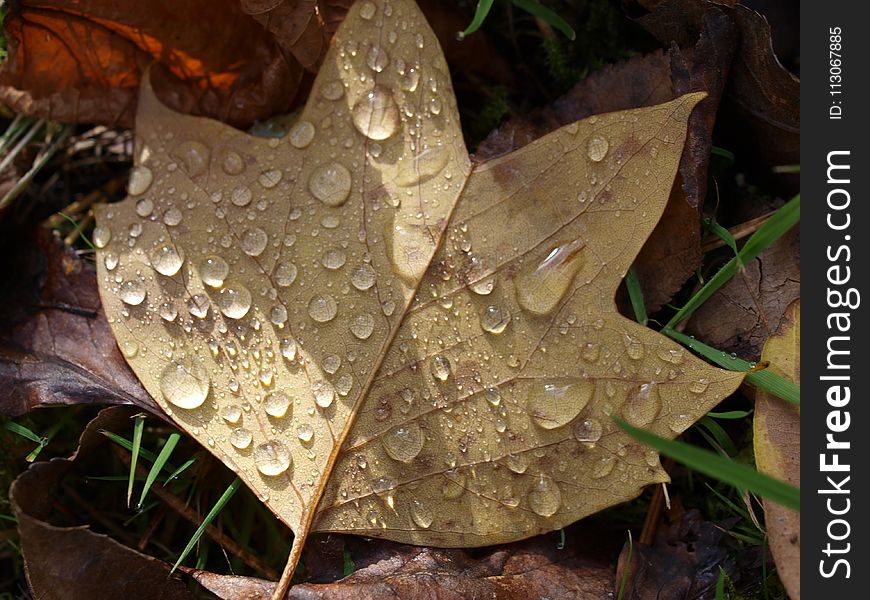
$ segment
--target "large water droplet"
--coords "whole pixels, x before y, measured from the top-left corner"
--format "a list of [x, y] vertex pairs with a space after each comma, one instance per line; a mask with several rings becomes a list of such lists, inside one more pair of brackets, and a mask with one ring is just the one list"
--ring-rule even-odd
[[270, 392], [265, 398], [263, 406], [265, 411], [269, 416], [277, 418], [282, 418], [286, 416], [291, 405], [290, 397], [285, 393], [281, 391]]
[[583, 262], [581, 251], [585, 244], [580, 239], [555, 247], [540, 264], [518, 276], [516, 280], [517, 300], [521, 307], [534, 314], [543, 315], [552, 312], [568, 290], [575, 276], [582, 266]]
[[661, 408], [661, 402], [656, 383], [643, 383], [634, 393], [630, 393], [622, 409], [622, 413], [627, 422], [637, 427], [645, 427], [651, 423], [658, 414]]
[[359, 339], [364, 340], [369, 338], [373, 332], [375, 321], [374, 317], [368, 313], [363, 313], [356, 316], [350, 325], [350, 329], [353, 335]]
[[522, 453], [508, 454], [503, 461], [505, 465], [511, 471], [518, 474], [524, 474], [528, 468], [530, 461], [527, 453], [521, 452]]
[[609, 143], [605, 138], [598, 136], [594, 136], [589, 141], [587, 147], [587, 151], [589, 159], [595, 162], [599, 162], [604, 159], [609, 149]]
[[708, 389], [709, 385], [709, 380], [706, 378], [701, 378], [689, 384], [689, 391], [690, 391], [696, 394], [702, 394]]
[[119, 298], [125, 303], [132, 306], [137, 306], [143, 303], [146, 296], [146, 288], [139, 280], [129, 280], [121, 284], [119, 291]]
[[494, 288], [496, 282], [496, 278], [495, 274], [489, 272], [489, 268], [485, 261], [478, 257], [472, 257], [469, 266], [464, 275], [464, 278], [472, 292], [478, 295], [489, 295]]
[[481, 328], [488, 333], [499, 334], [503, 332], [510, 322], [511, 318], [510, 313], [504, 310], [500, 306], [490, 305], [483, 312], [480, 317]]
[[350, 193], [352, 179], [349, 170], [342, 164], [335, 162], [329, 162], [316, 167], [312, 172], [308, 181], [308, 187], [313, 196], [328, 206], [341, 206], [347, 199]]
[[676, 347], [678, 348], [661, 348], [657, 350], [657, 354], [660, 359], [671, 364], [680, 364], [684, 361], [685, 352], [683, 348]]
[[177, 207], [171, 207], [164, 212], [163, 219], [164, 224], [171, 227], [174, 227], [180, 224], [183, 218], [183, 214]]
[[543, 517], [549, 517], [556, 513], [561, 504], [561, 493], [557, 483], [549, 476], [541, 474], [529, 493], [528, 498], [529, 505], [533, 512]]
[[233, 404], [225, 407], [221, 412], [221, 416], [227, 423], [234, 424], [238, 423], [242, 416], [242, 410], [240, 406]]
[[119, 263], [119, 259], [118, 255], [110, 252], [105, 254], [104, 263], [106, 269], [110, 271], [115, 269]]
[[633, 360], [639, 360], [643, 358], [645, 351], [644, 343], [639, 339], [627, 334], [626, 333], [623, 340], [626, 350], [626, 354]]
[[258, 178], [258, 182], [263, 188], [268, 189], [274, 188], [281, 181], [283, 174], [281, 170], [277, 169], [268, 169], [261, 173]]
[[292, 284], [295, 280], [299, 271], [293, 262], [281, 262], [276, 265], [274, 276], [275, 282], [278, 286], [286, 287]]
[[154, 201], [150, 198], [146, 197], [141, 199], [136, 203], [135, 210], [137, 215], [143, 218], [145, 218], [151, 215], [154, 209]]
[[223, 170], [230, 175], [237, 175], [244, 171], [245, 167], [245, 163], [242, 157], [236, 152], [232, 150], [227, 150], [224, 154], [223, 160], [221, 165]]
[[264, 251], [268, 242], [268, 237], [265, 231], [259, 228], [253, 228], [245, 231], [242, 235], [240, 242], [240, 246], [243, 252], [248, 255], [253, 257], [258, 256]]
[[336, 354], [331, 354], [324, 357], [321, 364], [323, 370], [329, 374], [333, 374], [337, 372], [341, 365], [342, 360], [341, 357]]
[[383, 435], [382, 442], [385, 450], [388, 455], [395, 460], [402, 462], [409, 462], [418, 456], [424, 444], [424, 435], [422, 429], [414, 422], [395, 427]]
[[258, 445], [254, 451], [254, 462], [259, 472], [267, 476], [276, 476], [281, 474], [288, 470], [292, 463], [292, 457], [288, 448], [282, 442], [276, 441], [272, 441]]
[[366, 0], [360, 4], [359, 13], [360, 17], [365, 20], [370, 20], [375, 15], [376, 11], [376, 7], [374, 3], [368, 0]]
[[250, 309], [252, 301], [252, 296], [249, 290], [241, 284], [234, 284], [221, 289], [217, 298], [217, 304], [222, 314], [227, 317], [233, 319], [240, 319], [244, 317]]
[[171, 277], [178, 273], [183, 263], [184, 259], [183, 253], [173, 243], [165, 243], [158, 246], [151, 254], [151, 263], [154, 269], [162, 275]]
[[600, 439], [603, 431], [601, 424], [596, 419], [585, 419], [576, 423], [573, 429], [575, 439], [581, 442], [594, 444]]
[[181, 161], [183, 168], [189, 176], [196, 177], [204, 173], [208, 167], [210, 156], [210, 151], [208, 147], [201, 142], [194, 140], [188, 140], [177, 145], [170, 154]]
[[408, 187], [422, 183], [441, 173], [449, 161], [451, 154], [442, 146], [438, 145], [425, 148], [413, 157], [406, 157], [401, 160], [398, 166], [398, 171], [396, 182], [399, 186]]
[[300, 149], [308, 147], [315, 136], [316, 130], [313, 124], [308, 121], [297, 121], [290, 129], [288, 133], [289, 140], [292, 146]]
[[370, 139], [379, 141], [388, 139], [397, 131], [400, 121], [398, 109], [395, 99], [389, 89], [383, 86], [377, 85], [367, 93], [352, 107], [352, 120], [358, 131]]
[[366, 63], [368, 67], [377, 73], [381, 72], [389, 65], [390, 59], [388, 52], [383, 47], [376, 45], [372, 45], [369, 50], [366, 56]]
[[451, 469], [443, 473], [445, 480], [442, 486], [442, 494], [445, 499], [454, 499], [459, 497], [465, 492], [467, 479], [465, 473], [457, 469]]
[[592, 398], [595, 387], [593, 381], [585, 380], [568, 379], [543, 382], [538, 381], [518, 382], [518, 384], [527, 387], [527, 408], [534, 423], [544, 429], [553, 429], [564, 426], [573, 420], [585, 407]]
[[287, 360], [291, 362], [295, 360], [297, 352], [297, 344], [294, 338], [286, 338], [280, 341], [280, 351], [283, 357]]
[[310, 299], [308, 306], [308, 312], [311, 319], [317, 322], [324, 323], [330, 321], [336, 316], [338, 307], [336, 301], [331, 295], [325, 294], [317, 294]]
[[440, 381], [445, 381], [450, 377], [451, 369], [450, 361], [445, 357], [441, 355], [437, 355], [432, 358], [431, 369], [433, 376]]
[[330, 270], [337, 270], [345, 265], [347, 258], [346, 253], [340, 249], [334, 248], [326, 251], [321, 259], [321, 264], [326, 268]]
[[96, 226], [93, 231], [92, 236], [93, 242], [96, 247], [100, 249], [108, 245], [111, 239], [111, 231], [108, 227], [102, 226]]
[[147, 167], [140, 165], [135, 167], [131, 170], [127, 190], [129, 195], [134, 196], [140, 195], [146, 192], [149, 188], [153, 180], [153, 172]]
[[195, 358], [182, 358], [168, 364], [163, 370], [159, 379], [160, 390], [166, 401], [180, 408], [187, 409], [193, 409], [202, 405], [205, 401], [210, 389], [210, 379], [207, 369]]
[[204, 294], [195, 294], [187, 301], [188, 310], [191, 315], [199, 319], [204, 319], [207, 315], [209, 310], [210, 304], [208, 296]]
[[299, 426], [297, 432], [297, 436], [300, 441], [304, 443], [310, 442], [314, 436], [314, 430], [312, 426], [308, 423], [304, 423]]
[[414, 523], [419, 527], [425, 529], [430, 527], [434, 519], [434, 513], [429, 507], [427, 502], [421, 499], [414, 499], [411, 504], [411, 516]]
[[168, 302], [162, 302], [158, 309], [158, 313], [162, 319], [168, 322], [173, 322], [177, 317], [178, 312], [176, 307], [174, 303], [166, 301]]
[[243, 450], [249, 447], [253, 439], [253, 435], [249, 430], [242, 428], [236, 428], [230, 433], [229, 440], [230, 444], [237, 449]]
[[350, 278], [352, 285], [357, 289], [361, 291], [367, 290], [374, 285], [376, 278], [376, 271], [368, 264], [363, 264], [351, 273]]
[[312, 383], [311, 388], [316, 404], [321, 408], [328, 408], [333, 402], [335, 394], [334, 387], [328, 381], [320, 380]]
[[406, 72], [400, 79], [400, 87], [404, 90], [410, 92], [416, 91], [420, 80], [420, 75], [418, 69], [411, 67]]
[[199, 271], [200, 277], [204, 284], [214, 288], [219, 288], [223, 285], [225, 280], [229, 273], [229, 265], [224, 259], [218, 256], [213, 255], [204, 258], [199, 267]]
[[616, 458], [611, 455], [607, 455], [594, 462], [591, 473], [591, 477], [594, 479], [598, 479], [608, 476], [613, 470], [616, 463]]
[[242, 185], [233, 189], [230, 198], [231, 202], [236, 206], [243, 207], [249, 205], [253, 196], [250, 188], [246, 185]]
[[320, 92], [323, 97], [329, 100], [338, 100], [344, 95], [344, 88], [343, 83], [339, 80], [330, 80], [321, 85]]

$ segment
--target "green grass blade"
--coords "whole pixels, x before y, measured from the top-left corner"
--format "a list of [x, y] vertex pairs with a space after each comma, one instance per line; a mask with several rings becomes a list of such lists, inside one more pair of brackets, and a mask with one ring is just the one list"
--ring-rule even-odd
[[216, 517], [229, 501], [241, 485], [241, 481], [237, 476], [224, 492], [206, 516], [191, 538], [188, 543], [171, 569], [170, 574], [174, 572], [190, 552], [199, 540], [208, 526]]
[[632, 559], [633, 555], [633, 539], [629, 530], [628, 535], [628, 552], [623, 575], [621, 579], [617, 596], [617, 600], [622, 600], [624, 595], [628, 580], [628, 576], [631, 570]]
[[631, 303], [637, 322], [645, 326], [648, 324], [648, 317], [645, 306], [642, 289], [634, 265], [632, 265], [625, 277], [625, 282]]
[[480, 28], [487, 17], [495, 0], [478, 0], [474, 15], [471, 22], [466, 29], [457, 34], [457, 39], [462, 40], [467, 36], [475, 32]]
[[737, 410], [735, 411], [715, 412], [711, 412], [707, 413], [707, 416], [714, 419], [727, 420], [738, 420], [746, 417], [752, 414], [753, 410]]
[[735, 161], [735, 154], [731, 151], [721, 147], [713, 146], [711, 150], [711, 154], [722, 158], [726, 160], [729, 166], [733, 165]]
[[15, 422], [10, 421], [5, 423], [4, 422], [4, 427], [9, 431], [38, 444], [43, 444], [44, 438], [38, 435], [27, 427]]
[[164, 485], [168, 484], [168, 483], [176, 478], [184, 471], [196, 462], [196, 458], [191, 458], [186, 461], [179, 467], [173, 471], [168, 475], [164, 481]]
[[543, 20], [562, 33], [570, 40], [576, 40], [576, 33], [570, 25], [559, 15], [550, 9], [542, 5], [535, 0], [512, 0], [514, 5]]
[[727, 456], [735, 456], [737, 453], [737, 449], [733, 441], [721, 426], [714, 420], [704, 415], [699, 421], [698, 425], [704, 427], [715, 440], [719, 447], [721, 447]]
[[617, 425], [636, 439], [666, 455], [701, 473], [771, 500], [796, 511], [800, 511], [800, 489], [763, 474], [748, 466], [719, 456], [712, 452], [681, 442], [660, 437], [648, 431], [634, 427], [617, 418], [613, 418]]
[[181, 436], [178, 432], [172, 432], [161, 449], [156, 459], [152, 465], [142, 490], [137, 506], [140, 509], [149, 490], [166, 464]]
[[738, 272], [738, 266], [741, 261], [744, 265], [752, 260], [790, 229], [800, 220], [800, 195], [798, 194], [770, 217], [747, 241], [736, 257], [732, 259], [713, 276], [707, 282], [671, 319], [666, 325], [664, 329], [672, 329], [686, 319]]
[[743, 268], [743, 263], [742, 263], [736, 241], [730, 231], [713, 220], [708, 218], [704, 220], [704, 225], [706, 230], [720, 238], [723, 242], [731, 248], [738, 262], [738, 268]]
[[144, 429], [144, 423], [145, 419], [144, 415], [138, 415], [134, 417], [134, 429], [131, 453], [132, 452], [129, 473], [129, 480], [127, 492], [127, 505], [129, 508], [130, 505], [136, 469], [138, 461]]
[[722, 367], [730, 370], [747, 372], [745, 380], [756, 387], [773, 394], [791, 403], [800, 405], [800, 387], [791, 381], [768, 370], [751, 371], [755, 365], [739, 358], [732, 356], [672, 329], [664, 329], [660, 332], [676, 340], [695, 352]]
[[725, 571], [720, 567], [717, 581], [715, 591], [715, 596], [716, 600], [726, 600], [725, 591]]

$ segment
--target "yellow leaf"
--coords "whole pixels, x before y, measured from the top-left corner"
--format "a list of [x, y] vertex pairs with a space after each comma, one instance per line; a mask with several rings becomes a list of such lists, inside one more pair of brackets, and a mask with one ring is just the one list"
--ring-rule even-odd
[[[756, 393], [756, 403], [754, 419], [754, 447], [756, 463], [759, 471], [800, 488], [800, 409], [765, 391], [759, 389]], [[781, 580], [791, 600], [800, 600], [800, 514], [764, 498], [765, 523], [767, 527], [770, 547]], [[799, 385], [800, 381], [800, 299], [789, 305], [785, 313], [785, 318], [779, 332], [769, 338], [764, 347], [761, 359], [770, 363], [769, 369]]]
[[310, 530], [348, 531], [420, 544], [474, 546], [504, 542], [559, 528], [583, 516], [637, 495], [645, 485], [667, 480], [655, 453], [635, 443], [611, 423], [611, 414], [673, 438], [736, 388], [743, 375], [712, 368], [668, 339], [617, 314], [613, 298], [617, 286], [663, 211], [682, 151], [688, 116], [703, 94], [690, 94], [663, 105], [594, 117], [569, 125], [503, 158], [472, 168], [463, 142], [448, 70], [435, 37], [411, 0], [365, 0], [354, 6], [332, 43], [307, 105], [286, 137], [275, 141], [255, 138], [213, 121], [179, 115], [160, 105], [145, 84], [137, 119], [137, 142], [127, 201], [99, 209], [95, 238], [101, 296], [120, 347], [145, 387], [173, 419], [236, 472], [297, 535], [290, 567]]

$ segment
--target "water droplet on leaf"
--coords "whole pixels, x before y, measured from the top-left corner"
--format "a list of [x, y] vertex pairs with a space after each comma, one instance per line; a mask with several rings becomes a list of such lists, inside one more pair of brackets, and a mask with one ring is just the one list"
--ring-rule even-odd
[[529, 507], [537, 514], [543, 517], [549, 517], [557, 512], [561, 504], [561, 493], [557, 484], [553, 479], [546, 475], [541, 474], [537, 481], [532, 488], [528, 495]]
[[160, 390], [166, 401], [180, 408], [187, 409], [193, 409], [203, 405], [208, 395], [210, 387], [210, 379], [207, 370], [196, 358], [184, 358], [169, 363], [162, 372], [159, 379]]
[[254, 451], [254, 462], [259, 472], [267, 476], [276, 476], [281, 474], [288, 470], [292, 463], [292, 457], [288, 449], [282, 442], [276, 441], [271, 441], [257, 446]]
[[397, 130], [400, 122], [398, 110], [395, 99], [389, 89], [383, 86], [377, 85], [367, 93], [352, 107], [352, 120], [358, 131], [370, 139], [379, 141], [389, 139]]
[[415, 423], [412, 422], [407, 424], [395, 427], [383, 435], [382, 442], [385, 450], [388, 455], [395, 460], [402, 462], [409, 462], [418, 456], [424, 444], [424, 435], [422, 429]]

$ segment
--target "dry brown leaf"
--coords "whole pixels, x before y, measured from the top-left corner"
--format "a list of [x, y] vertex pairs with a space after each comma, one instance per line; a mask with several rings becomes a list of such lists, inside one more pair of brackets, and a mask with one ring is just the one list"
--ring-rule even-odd
[[753, 358], [758, 357], [765, 342], [784, 322], [786, 309], [800, 294], [800, 233], [798, 228], [794, 228], [777, 240], [726, 284], [692, 315], [686, 325], [686, 332], [723, 351]]
[[298, 122], [282, 140], [257, 139], [212, 121], [179, 115], [157, 103], [148, 85], [143, 88], [137, 125], [138, 141], [127, 201], [100, 209], [94, 236], [101, 296], [119, 345], [145, 387], [173, 419], [236, 472], [296, 534], [291, 568], [309, 531], [342, 531], [426, 545], [479, 546], [514, 540], [555, 529], [637, 494], [648, 484], [668, 480], [655, 454], [621, 432], [609, 419], [611, 413], [672, 438], [737, 387], [743, 375], [712, 368], [664, 337], [617, 314], [613, 303], [615, 289], [662, 212], [678, 165], [689, 114], [703, 95], [693, 94], [651, 108], [600, 115], [565, 127], [513, 153], [472, 169], [464, 147], [446, 65], [434, 36], [411, 0], [356, 3], [337, 34]]
[[135, 375], [124, 362], [111, 330], [103, 316], [97, 286], [90, 268], [75, 252], [44, 229], [34, 234], [20, 237], [10, 233], [2, 250], [4, 259], [0, 264], [0, 278], [5, 284], [0, 291], [0, 415], [17, 416], [41, 406], [88, 403], [111, 404], [132, 404], [158, 415], [163, 413], [141, 386]]
[[[314, 598], [321, 600], [381, 600], [385, 598], [425, 598], [435, 600], [458, 600], [464, 598], [490, 598], [494, 600], [508, 600], [545, 597], [551, 600], [605, 600], [613, 586], [613, 570], [602, 547], [607, 545], [583, 543], [602, 534], [596, 531], [578, 530], [568, 537], [579, 541], [557, 550], [554, 539], [542, 536], [509, 545], [496, 547], [482, 555], [472, 556], [464, 550], [423, 548], [387, 542], [367, 542], [363, 561], [351, 575], [339, 580], [319, 583], [309, 581], [295, 586], [286, 598], [302, 600]], [[259, 579], [195, 571], [191, 575], [205, 588], [223, 598], [268, 599], [276, 584]], [[310, 564], [310, 556], [306, 554], [306, 569]]]
[[[800, 488], [800, 409], [783, 401], [772, 394], [759, 389], [756, 393], [756, 403], [754, 421], [754, 437], [755, 459], [759, 471]], [[800, 600], [800, 513], [764, 499], [765, 522], [768, 532], [770, 549], [777, 567], [777, 572], [791, 600]], [[770, 362], [770, 369], [799, 385], [800, 381], [800, 299], [788, 306], [781, 329], [778, 334], [771, 337], [765, 345], [762, 359]]]
[[290, 109], [303, 71], [298, 61], [280, 51], [271, 35], [254, 20], [243, 13], [237, 0], [190, 0], [175, 3], [85, 0], [72, 4], [64, 0], [31, 0], [11, 4], [3, 25], [10, 54], [0, 70], [0, 100], [17, 112], [65, 122], [94, 122], [117, 126], [132, 127], [141, 74], [153, 63], [152, 80], [163, 101], [179, 111], [214, 117], [241, 126]]

